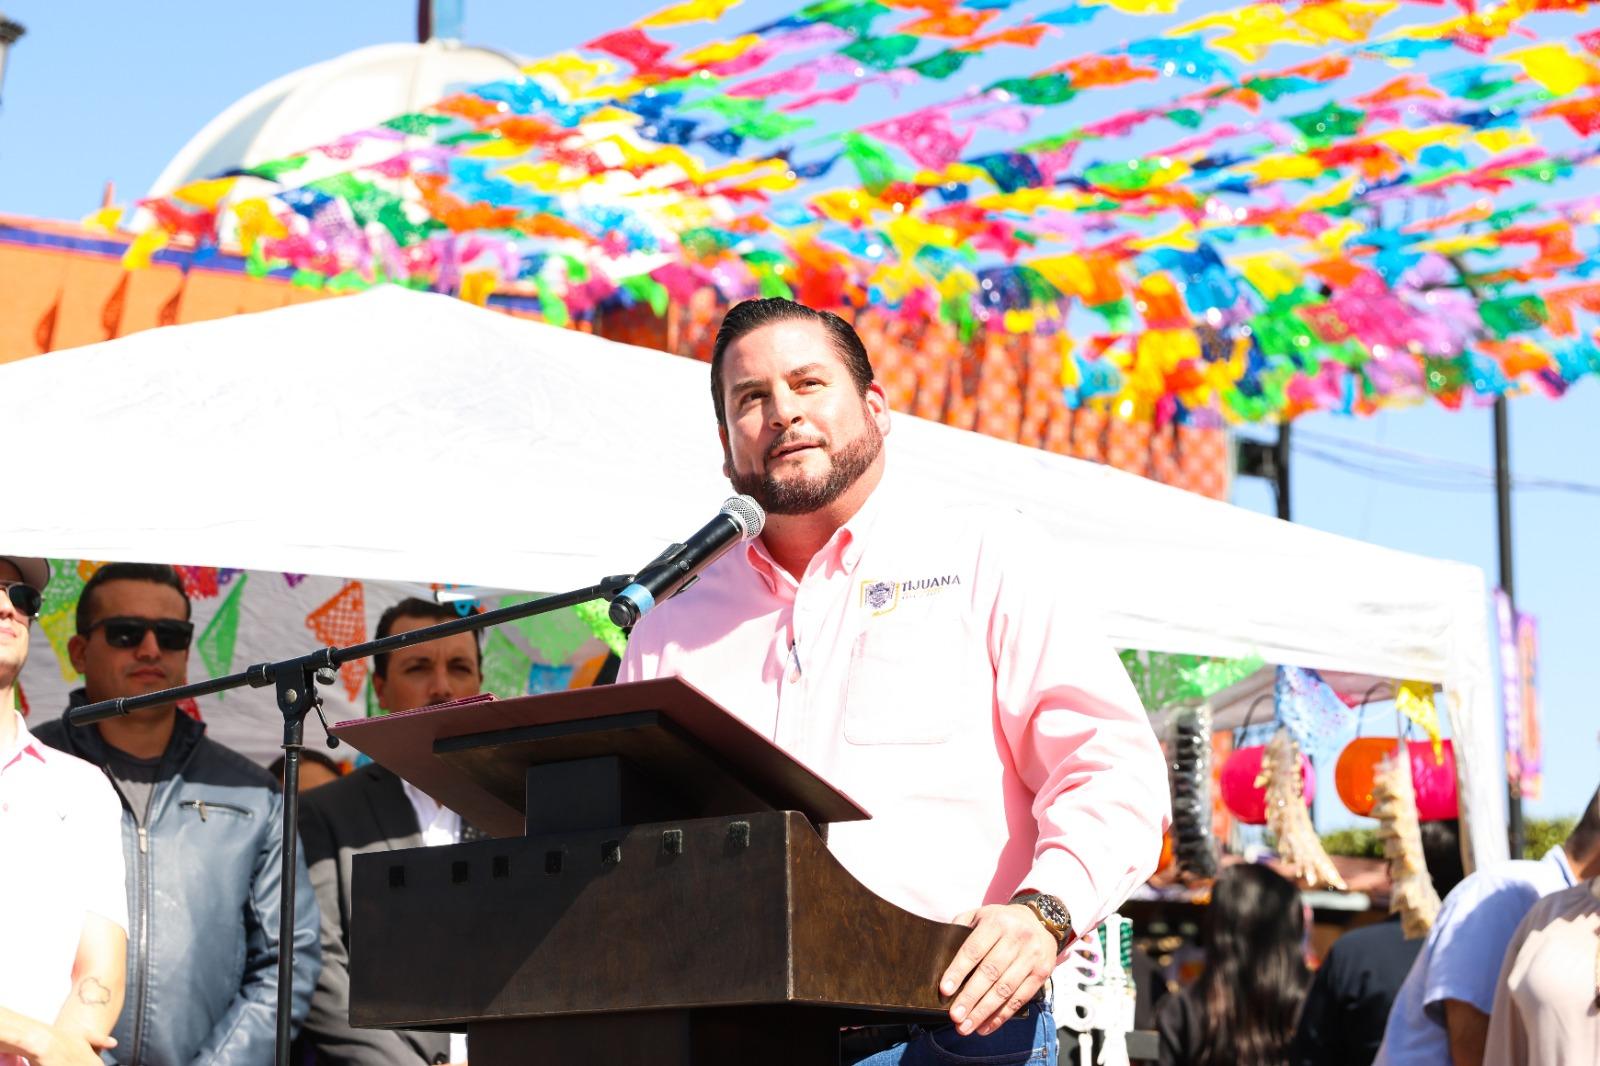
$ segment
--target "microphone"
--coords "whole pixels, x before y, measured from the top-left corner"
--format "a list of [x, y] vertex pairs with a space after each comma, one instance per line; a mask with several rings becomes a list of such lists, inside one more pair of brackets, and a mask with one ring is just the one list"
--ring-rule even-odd
[[749, 495], [739, 495], [726, 500], [717, 516], [682, 544], [673, 544], [635, 576], [634, 582], [622, 590], [610, 603], [609, 618], [620, 628], [629, 628], [657, 604], [680, 591], [695, 579], [699, 573], [737, 544], [752, 539], [761, 533], [765, 520], [765, 512]]

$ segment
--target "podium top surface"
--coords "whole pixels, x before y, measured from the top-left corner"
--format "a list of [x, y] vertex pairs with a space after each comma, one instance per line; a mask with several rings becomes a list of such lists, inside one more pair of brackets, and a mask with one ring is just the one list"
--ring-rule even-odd
[[524, 814], [481, 769], [448, 755], [468, 738], [477, 738], [479, 748], [492, 748], [504, 738], [508, 759], [527, 759], [528, 766], [543, 760], [526, 756], [526, 739], [530, 732], [549, 735], [580, 732], [585, 723], [653, 712], [698, 752], [713, 761], [718, 770], [775, 809], [799, 811], [815, 825], [871, 817], [858, 804], [681, 678], [671, 677], [504, 700], [485, 695], [431, 707], [335, 724], [330, 733], [411, 783], [485, 832], [498, 836], [518, 836], [524, 831]]

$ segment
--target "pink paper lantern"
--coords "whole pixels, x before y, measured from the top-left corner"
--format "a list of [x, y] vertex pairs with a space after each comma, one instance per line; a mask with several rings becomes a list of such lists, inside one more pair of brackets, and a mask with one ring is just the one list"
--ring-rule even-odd
[[1459, 814], [1456, 780], [1456, 767], [1452, 741], [1446, 738], [1441, 745], [1441, 761], [1436, 762], [1431, 741], [1409, 741], [1408, 747], [1419, 821], [1431, 821], [1454, 819]]
[[[1255, 825], [1266, 824], [1266, 788], [1255, 784], [1260, 774], [1265, 747], [1258, 745], [1236, 749], [1223, 765], [1220, 775], [1220, 793], [1225, 806], [1241, 823]], [[1306, 804], [1311, 804], [1315, 794], [1315, 775], [1310, 762], [1302, 752], [1300, 758]]]

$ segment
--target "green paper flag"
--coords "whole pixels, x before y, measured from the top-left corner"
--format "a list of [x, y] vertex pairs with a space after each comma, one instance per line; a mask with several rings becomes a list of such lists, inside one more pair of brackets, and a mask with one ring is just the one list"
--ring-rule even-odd
[[668, 310], [669, 296], [666, 287], [647, 275], [638, 275], [621, 280], [621, 287], [636, 300], [647, 303], [658, 318], [664, 316]]
[[1072, 87], [1070, 77], [1062, 73], [1057, 73], [1024, 78], [1011, 78], [998, 81], [987, 87], [986, 91], [1004, 90], [1023, 104], [1047, 106], [1067, 102], [1077, 95], [1077, 91]]
[[856, 170], [863, 186], [875, 196], [894, 182], [909, 175], [880, 141], [862, 134], [851, 132], [843, 135], [844, 155]]
[[491, 630], [484, 647], [482, 664], [483, 690], [503, 699], [515, 698], [526, 694], [528, 678], [532, 660], [512, 643], [504, 634]]
[[1344, 108], [1331, 103], [1321, 109], [1296, 116], [1291, 116], [1287, 119], [1308, 138], [1314, 141], [1325, 141], [1332, 138], [1353, 136], [1359, 132], [1365, 116], [1362, 112]]
[[915, 51], [919, 43], [918, 38], [911, 35], [900, 34], [882, 37], [864, 37], [841, 49], [841, 53], [877, 70], [886, 71], [894, 68], [901, 60]]
[[67, 647], [69, 640], [76, 632], [76, 606], [85, 583], [76, 560], [50, 559], [51, 579], [43, 591], [39, 620], [40, 626], [55, 653], [62, 677], [67, 681], [76, 681], [79, 676], [72, 666]]
[[596, 599], [576, 606], [574, 610], [576, 615], [588, 628], [593, 636], [606, 644], [611, 651], [621, 657], [626, 646], [627, 636], [608, 619], [609, 603], [602, 599]]
[[248, 581], [248, 574], [240, 572], [234, 578], [227, 596], [203, 631], [197, 642], [198, 653], [209, 674], [214, 677], [231, 673], [240, 618], [242, 593]]
[[1212, 658], [1196, 655], [1125, 650], [1119, 655], [1146, 709], [1157, 710], [1182, 702], [1206, 700], [1222, 690], [1254, 674], [1266, 664], [1259, 656], [1251, 656], [1241, 659]]
[[959, 71], [962, 66], [977, 53], [971, 52], [962, 52], [947, 50], [910, 64], [910, 68], [925, 77], [940, 80], [947, 78]]
[[416, 136], [427, 136], [435, 127], [451, 124], [454, 120], [448, 117], [418, 113], [406, 113], [382, 122], [381, 127]]

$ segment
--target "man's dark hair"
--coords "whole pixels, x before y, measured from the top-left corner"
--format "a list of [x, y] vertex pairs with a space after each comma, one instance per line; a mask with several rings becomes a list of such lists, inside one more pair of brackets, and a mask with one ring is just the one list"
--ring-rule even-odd
[[185, 619], [192, 617], [192, 607], [187, 591], [181, 578], [172, 566], [161, 564], [114, 562], [102, 566], [91, 575], [80, 594], [76, 610], [76, 630], [79, 635], [86, 635], [95, 618], [93, 603], [96, 591], [103, 585], [115, 581], [136, 581], [154, 583], [172, 588], [182, 596], [185, 604]]
[[1419, 828], [1426, 867], [1436, 893], [1441, 900], [1465, 877], [1464, 864], [1460, 846], [1459, 821], [1455, 819], [1421, 822]]
[[1569, 854], [1582, 859], [1600, 850], [1600, 789], [1596, 790], [1567, 839], [1566, 848]]
[[714, 342], [711, 363], [711, 391], [718, 426], [727, 425], [723, 391], [722, 362], [727, 348], [736, 341], [763, 327], [785, 321], [811, 321], [821, 324], [863, 397], [874, 378], [873, 368], [863, 343], [852, 325], [837, 315], [782, 298], [775, 297], [743, 301], [733, 306], [723, 318]]
[[[381, 639], [391, 635], [398, 620], [403, 617], [425, 619], [433, 623], [457, 620], [463, 616], [454, 607], [416, 597], [408, 597], [395, 604], [383, 612], [380, 618], [374, 639]], [[374, 655], [374, 673], [379, 677], [386, 677], [390, 652]], [[478, 633], [474, 631], [473, 635], [480, 674], [482, 669], [482, 651]]]
[[[304, 747], [301, 751], [302, 765], [305, 761], [318, 763], [337, 776], [342, 776], [345, 768], [331, 757], [316, 749], [309, 747]], [[282, 783], [285, 770], [285, 757], [280, 755], [269, 765], [268, 770]]]

